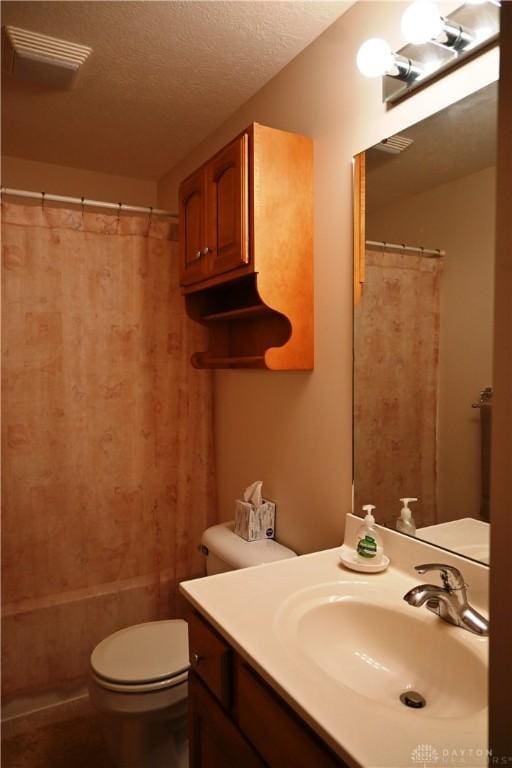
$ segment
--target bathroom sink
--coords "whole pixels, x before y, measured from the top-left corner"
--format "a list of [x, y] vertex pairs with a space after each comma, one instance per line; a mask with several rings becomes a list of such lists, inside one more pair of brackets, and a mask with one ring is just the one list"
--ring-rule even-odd
[[[445, 623], [426, 611], [421, 615], [402, 602], [402, 594], [379, 589], [370, 580], [325, 583], [295, 592], [283, 603], [276, 617], [275, 631], [289, 653], [301, 664], [309, 663], [311, 673], [331, 680], [376, 703], [410, 716], [440, 718], [462, 718], [475, 714], [487, 705], [487, 673], [484, 661], [471, 645], [481, 641], [466, 637], [469, 633]], [[412, 695], [408, 696], [409, 704], [404, 703], [399, 696], [408, 692], [420, 693], [420, 708], [410, 708]]]

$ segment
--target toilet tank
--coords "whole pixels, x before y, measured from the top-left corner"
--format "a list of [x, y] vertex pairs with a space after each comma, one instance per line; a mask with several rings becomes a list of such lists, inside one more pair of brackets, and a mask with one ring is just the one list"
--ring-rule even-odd
[[234, 521], [213, 526], [204, 531], [201, 541], [201, 549], [206, 558], [206, 571], [208, 575], [230, 571], [270, 562], [281, 560], [297, 556], [294, 551], [271, 539], [266, 539], [250, 542], [243, 539], [234, 533]]

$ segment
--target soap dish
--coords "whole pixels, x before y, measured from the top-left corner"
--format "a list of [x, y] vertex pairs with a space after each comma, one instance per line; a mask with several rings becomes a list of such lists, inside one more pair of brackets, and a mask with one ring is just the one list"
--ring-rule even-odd
[[343, 565], [352, 570], [360, 572], [371, 573], [381, 572], [387, 569], [390, 563], [390, 559], [384, 554], [382, 554], [381, 559], [378, 563], [368, 562], [369, 563], [362, 562], [358, 559], [356, 550], [343, 544], [339, 554], [339, 558]]

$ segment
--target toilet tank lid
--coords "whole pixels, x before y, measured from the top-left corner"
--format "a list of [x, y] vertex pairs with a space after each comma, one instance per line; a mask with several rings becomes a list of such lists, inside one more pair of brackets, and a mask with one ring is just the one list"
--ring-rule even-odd
[[234, 569], [243, 568], [286, 559], [297, 556], [295, 552], [272, 539], [266, 539], [250, 542], [243, 539], [234, 533], [234, 521], [220, 524], [208, 528], [203, 534], [201, 542], [210, 552], [218, 557]]
[[98, 644], [91, 655], [91, 668], [97, 675], [112, 682], [123, 684], [137, 684], [154, 682], [175, 676], [189, 669], [188, 638], [188, 623], [179, 619], [148, 622], [128, 627], [112, 634]]

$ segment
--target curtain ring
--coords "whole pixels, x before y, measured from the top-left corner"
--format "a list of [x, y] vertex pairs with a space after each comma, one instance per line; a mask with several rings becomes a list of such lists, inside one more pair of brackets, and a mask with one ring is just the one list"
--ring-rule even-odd
[[117, 219], [119, 223], [121, 212], [122, 204], [120, 201], [118, 204], [118, 210]]
[[41, 208], [44, 212], [45, 196], [45, 191], [42, 191], [41, 196], [42, 194], [41, 201]]
[[84, 216], [84, 209], [85, 207], [84, 198], [82, 195], [81, 200], [81, 204], [82, 220]]
[[148, 224], [147, 228], [146, 237], [149, 237], [151, 226], [153, 210], [153, 208], [154, 207], [150, 206], [148, 220]]

